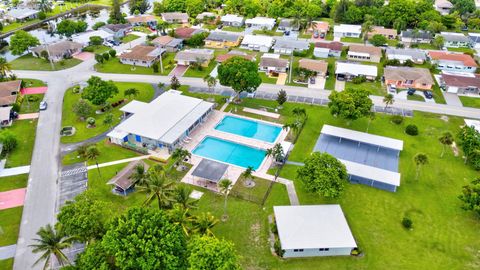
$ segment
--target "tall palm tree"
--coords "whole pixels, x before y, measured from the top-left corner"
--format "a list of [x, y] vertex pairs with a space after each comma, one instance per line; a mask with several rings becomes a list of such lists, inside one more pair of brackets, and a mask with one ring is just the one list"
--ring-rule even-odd
[[32, 253], [42, 253], [41, 257], [33, 264], [36, 265], [41, 261], [45, 261], [44, 268], [42, 269], [47, 269], [53, 255], [61, 266], [65, 265], [70, 263], [68, 257], [64, 254], [62, 250], [66, 248], [70, 247], [74, 239], [73, 237], [66, 237], [64, 233], [60, 230], [55, 230], [49, 223], [45, 227], [41, 227], [37, 234], [39, 238], [32, 239], [37, 243], [29, 246], [33, 248]]
[[254, 183], [253, 176], [253, 172], [255, 171], [253, 167], [252, 166], [248, 166], [245, 170], [241, 175], [243, 177], [244, 183], [247, 185], [245, 186], [249, 186]]
[[129, 177], [133, 182], [134, 185], [138, 185], [142, 186], [145, 185], [148, 174], [146, 169], [144, 165], [140, 163], [134, 167], [132, 174]]
[[367, 116], [368, 120], [366, 132], [367, 133], [369, 132], [369, 128], [372, 121], [375, 120], [376, 116], [376, 114], [372, 111], [370, 111]]
[[140, 187], [140, 190], [147, 193], [147, 197], [143, 205], [150, 205], [156, 198], [158, 205], [159, 209], [166, 209], [171, 207], [173, 200], [173, 193], [175, 182], [171, 181], [166, 177], [158, 173], [150, 173], [145, 183], [145, 185]]
[[85, 157], [87, 161], [95, 161], [96, 166], [100, 177], [101, 177], [101, 173], [99, 168], [98, 159], [99, 155], [100, 157], [100, 152], [96, 146], [95, 145], [91, 145], [87, 147], [85, 151]]
[[207, 83], [207, 84], [209, 91], [213, 90], [217, 83], [217, 81], [215, 77], [211, 76], [208, 73], [203, 79], [204, 82]]
[[183, 166], [185, 158], [189, 158], [191, 157], [191, 153], [187, 150], [183, 148], [176, 148], [172, 154], [172, 158], [174, 161], [175, 162], [171, 165], [174, 166], [182, 165], [181, 169], [184, 170], [184, 166]]
[[211, 213], [207, 212], [202, 212], [200, 215], [196, 216], [193, 222], [193, 231], [202, 235], [210, 236], [214, 236], [212, 229], [216, 224], [218, 224], [219, 220], [212, 215]]
[[372, 22], [370, 20], [366, 20], [362, 25], [361, 29], [363, 34], [363, 38], [364, 44], [365, 45], [368, 39], [368, 33], [372, 32], [373, 28]]
[[298, 121], [292, 121], [294, 122], [284, 124], [283, 127], [284, 130], [286, 130], [290, 129], [294, 135], [295, 139], [293, 140], [296, 141], [296, 137], [297, 138], [302, 127], [303, 123]]
[[186, 236], [188, 236], [191, 230], [192, 224], [194, 221], [194, 217], [189, 213], [189, 209], [187, 207], [186, 209], [181, 207], [177, 205], [172, 209], [168, 211], [168, 215], [173, 223], [179, 225], [182, 229]]
[[392, 94], [388, 94], [384, 96], [383, 101], [385, 104], [385, 110], [386, 110], [388, 106], [393, 104], [395, 101], [394, 96]]
[[422, 153], [419, 153], [414, 156], [414, 161], [416, 165], [416, 176], [415, 178], [417, 181], [421, 167], [422, 166], [428, 164], [428, 157], [426, 154]]
[[447, 145], [450, 146], [454, 141], [453, 135], [448, 131], [447, 131], [442, 134], [443, 135], [439, 138], [440, 144], [441, 142], [443, 146], [442, 151], [440, 157], [442, 158], [445, 152], [445, 149]]
[[283, 147], [282, 147], [280, 143], [276, 143], [272, 148], [267, 149], [266, 154], [267, 157], [272, 157], [275, 163], [276, 162], [281, 161], [284, 157]]
[[173, 197], [174, 201], [184, 209], [195, 209], [197, 208], [198, 200], [196, 199], [191, 198], [191, 195], [193, 190], [189, 187], [185, 185], [179, 185], [175, 188]]
[[0, 58], [0, 77], [4, 79], [11, 70], [11, 66], [6, 59], [7, 58], [1, 57]]
[[305, 109], [297, 107], [292, 110], [293, 115], [296, 117], [297, 121], [302, 121], [306, 119], [307, 119], [307, 114]]
[[232, 181], [228, 179], [223, 179], [218, 183], [218, 187], [220, 191], [224, 196], [224, 214], [222, 218], [224, 220], [226, 220], [228, 218], [227, 211], [227, 204], [228, 194], [230, 189], [232, 185]]

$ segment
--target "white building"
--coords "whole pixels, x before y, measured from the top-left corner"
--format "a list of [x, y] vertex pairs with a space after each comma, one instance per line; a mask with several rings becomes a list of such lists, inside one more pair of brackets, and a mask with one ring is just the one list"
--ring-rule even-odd
[[441, 15], [448, 15], [453, 8], [453, 4], [450, 2], [446, 0], [435, 0], [434, 7]]
[[276, 24], [276, 20], [272, 18], [262, 17], [254, 17], [256, 18], [247, 19], [245, 22], [246, 26], [250, 28], [259, 29], [272, 30]]
[[269, 36], [259, 35], [245, 35], [244, 39], [243, 39], [240, 47], [244, 49], [253, 50], [263, 52], [268, 52], [271, 48], [273, 46], [274, 40], [273, 38]]
[[361, 35], [361, 25], [339, 24], [341, 25], [338, 25], [334, 26], [334, 37], [340, 38], [344, 37], [348, 37], [359, 38]]
[[244, 22], [244, 17], [232, 14], [228, 14], [226, 15], [221, 17], [221, 22], [222, 22], [224, 26], [241, 27], [243, 26]]
[[423, 50], [415, 49], [405, 49], [387, 48], [385, 53], [388, 60], [397, 60], [401, 63], [405, 63], [405, 61], [409, 60], [415, 63], [419, 64], [423, 64], [426, 60], [426, 55], [424, 51]]
[[335, 74], [339, 80], [350, 80], [358, 76], [365, 76], [369, 80], [375, 80], [378, 74], [378, 70], [376, 65], [366, 65], [358, 63], [346, 62], [339, 62], [339, 60], [336, 64]]
[[101, 29], [98, 30], [94, 30], [85, 32], [72, 36], [72, 41], [85, 45], [83, 46], [88, 46], [90, 42], [90, 37], [97, 36], [101, 37], [104, 41], [109, 40], [113, 40], [114, 38], [114, 34]]
[[213, 109], [214, 104], [203, 100], [182, 95], [179, 91], [170, 90], [164, 93], [149, 103], [140, 102], [135, 100], [129, 103], [120, 109], [129, 117], [107, 134], [112, 143], [151, 150], [159, 148], [167, 148], [171, 151], [178, 146], [186, 136], [188, 136], [208, 115]]
[[275, 219], [282, 250], [284, 250], [283, 257], [287, 258], [298, 257], [328, 256], [350, 255], [352, 250], [356, 248], [357, 245], [349, 227], [340, 205], [303, 205], [301, 206], [274, 206]]
[[441, 32], [439, 35], [443, 37], [444, 39], [444, 46], [448, 48], [449, 47], [459, 48], [460, 47], [469, 47], [470, 45], [470, 39], [462, 33], [448, 32]]
[[37, 18], [40, 11], [38, 10], [27, 8], [16, 8], [9, 10], [5, 15], [5, 19], [8, 21], [12, 22], [19, 21], [23, 21]]

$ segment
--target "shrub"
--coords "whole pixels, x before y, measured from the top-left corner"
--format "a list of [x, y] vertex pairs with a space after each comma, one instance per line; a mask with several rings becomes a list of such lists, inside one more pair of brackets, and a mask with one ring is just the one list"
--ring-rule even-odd
[[402, 220], [402, 224], [404, 228], [409, 229], [411, 229], [413, 226], [413, 222], [410, 218], [406, 217], [405, 216]]
[[284, 250], [282, 250], [280, 242], [278, 239], [276, 239], [274, 244], [274, 248], [275, 252], [278, 256], [283, 257], [284, 253]]
[[398, 125], [402, 124], [404, 120], [404, 117], [400, 115], [393, 115], [391, 118], [391, 122]]
[[116, 52], [117, 54], [116, 50], [112, 49], [110, 50], [109, 51], [110, 57], [114, 58], [115, 56], [116, 58]]
[[94, 48], [92, 47], [86, 47], [81, 50], [84, 52], [94, 52]]
[[9, 131], [7, 130], [5, 131], [3, 131], [0, 135], [0, 139], [3, 145], [3, 152], [1, 153], [7, 154], [12, 152], [17, 147], [18, 143], [18, 142], [15, 135]]
[[110, 54], [107, 52], [106, 51], [103, 55], [103, 59], [106, 61], [108, 61], [110, 57]]
[[275, 234], [278, 234], [278, 229], [276, 224], [275, 222], [271, 224], [271, 232]]
[[418, 135], [418, 128], [417, 126], [413, 124], [410, 124], [406, 127], [405, 132], [409, 135], [414, 136]]
[[90, 126], [94, 126], [96, 121], [95, 118], [91, 117], [90, 116], [87, 120], [87, 124]]
[[364, 76], [358, 76], [352, 79], [352, 83], [356, 84], [360, 84], [361, 83], [366, 82], [366, 77]]
[[92, 27], [93, 30], [97, 30], [101, 27], [107, 24], [104, 22], [96, 22]]
[[28, 101], [31, 102], [35, 102], [39, 100], [39, 97], [34, 95], [28, 95], [27, 98]]
[[159, 71], [159, 66], [158, 62], [154, 62], [152, 65], [152, 68], [154, 73], [158, 73]]
[[46, 19], [46, 15], [45, 12], [41, 11], [38, 13], [38, 19], [42, 20]]

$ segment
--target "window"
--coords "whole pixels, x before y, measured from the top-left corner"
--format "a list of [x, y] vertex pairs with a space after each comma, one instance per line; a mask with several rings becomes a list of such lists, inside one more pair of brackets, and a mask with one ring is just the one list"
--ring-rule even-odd
[[305, 250], [303, 249], [295, 249], [292, 251], [297, 252], [302, 252]]

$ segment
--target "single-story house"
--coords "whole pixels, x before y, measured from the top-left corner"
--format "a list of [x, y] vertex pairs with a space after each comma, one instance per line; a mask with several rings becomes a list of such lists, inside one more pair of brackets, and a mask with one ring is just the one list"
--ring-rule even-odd
[[468, 33], [469, 43], [470, 41], [470, 47], [474, 48], [475, 49], [480, 49], [480, 33]]
[[263, 52], [268, 52], [271, 48], [273, 45], [274, 41], [273, 37], [269, 36], [261, 35], [245, 35], [243, 39], [240, 47], [244, 49], [253, 50]]
[[209, 35], [204, 41], [205, 41], [205, 47], [214, 48], [227, 48], [236, 47], [240, 45], [241, 40], [242, 36], [241, 35], [233, 34], [225, 32], [212, 31]]
[[343, 43], [333, 41], [335, 42], [319, 42], [315, 43], [315, 47], [313, 53], [315, 57], [326, 58], [330, 57], [334, 57], [338, 58], [342, 56], [341, 55], [343, 47]]
[[188, 39], [192, 37], [193, 35], [201, 33], [206, 31], [202, 29], [187, 27], [180, 27], [182, 28], [177, 28], [174, 33], [175, 37], [183, 39]]
[[112, 191], [115, 194], [126, 196], [127, 195], [134, 190], [134, 185], [135, 185], [134, 181], [131, 177], [135, 170], [136, 166], [143, 166], [144, 170], [148, 170], [149, 166], [148, 164], [141, 160], [136, 160], [131, 162], [126, 166], [111, 179], [106, 183], [109, 185], [113, 185], [114, 187]]
[[183, 24], [188, 23], [189, 17], [187, 13], [173, 12], [168, 12], [164, 13], [161, 13], [162, 20], [169, 23], [174, 23]]
[[293, 54], [293, 52], [302, 52], [308, 50], [310, 46], [310, 43], [306, 41], [302, 40], [296, 40], [285, 38], [277, 38], [273, 47], [275, 53], [289, 55]]
[[69, 58], [73, 55], [80, 52], [84, 46], [83, 44], [67, 40], [63, 40], [47, 45], [41, 45], [31, 49], [33, 56], [37, 57], [42, 58], [42, 52], [45, 51], [49, 54], [49, 59], [53, 61], [59, 61], [64, 59]]
[[448, 15], [451, 11], [453, 8], [453, 4], [447, 0], [435, 0], [434, 6], [437, 11], [442, 15]]
[[420, 90], [431, 90], [434, 84], [434, 81], [430, 72], [429, 69], [423, 68], [408, 67], [398, 66], [387, 66], [384, 70], [384, 77], [386, 85], [395, 85], [397, 88], [402, 89], [412, 88]]
[[447, 92], [454, 93], [461, 95], [480, 95], [480, 74], [462, 73], [464, 74], [446, 73], [441, 74], [441, 88], [445, 89]]
[[120, 145], [126, 145], [152, 150], [159, 148], [166, 148], [170, 151], [178, 147], [182, 140], [190, 134], [213, 110], [214, 104], [200, 99], [182, 95], [180, 91], [171, 90], [164, 93], [149, 103], [146, 103], [134, 100], [123, 107], [120, 110], [131, 115], [127, 119], [122, 122], [107, 134], [111, 142]]
[[21, 86], [21, 80], [16, 80], [12, 81], [0, 82], [0, 107], [11, 107], [16, 102], [17, 96], [20, 92]]
[[167, 50], [153, 46], [138, 45], [129, 50], [128, 50], [120, 55], [119, 58], [121, 63], [136, 66], [150, 67], [155, 62], [159, 60], [160, 58]]
[[338, 80], [345, 80], [349, 81], [356, 77], [360, 76], [364, 76], [368, 80], [375, 80], [378, 74], [377, 66], [373, 65], [366, 65], [357, 63], [337, 61], [336, 63], [335, 74]]
[[148, 25], [149, 27], [153, 27], [156, 26], [157, 22], [157, 18], [155, 16], [147, 14], [140, 14], [142, 15], [137, 15], [126, 17], [127, 21], [133, 26]]
[[[0, 127], [6, 127], [11, 126], [12, 123], [15, 116], [15, 112], [11, 109], [14, 107], [10, 106], [6, 106], [8, 107], [0, 107]], [[2, 150], [3, 146], [4, 145], [0, 144], [0, 153]]]
[[232, 14], [229, 14], [222, 16], [220, 20], [224, 26], [241, 27], [244, 25], [244, 17]]
[[276, 74], [281, 73], [287, 72], [289, 68], [289, 61], [286, 59], [282, 59], [279, 54], [268, 54], [268, 53], [263, 55], [260, 59], [259, 70], [268, 73]]
[[445, 71], [456, 72], [467, 72], [474, 73], [477, 68], [477, 64], [473, 58], [469, 55], [460, 53], [453, 53], [441, 51], [429, 51], [428, 55], [432, 62], [432, 63], [436, 64], [438, 69]]
[[256, 18], [246, 19], [245, 24], [250, 28], [265, 30], [272, 30], [276, 24], [276, 20], [272, 18], [262, 17], [254, 17]]
[[361, 35], [361, 25], [339, 24], [341, 25], [335, 25], [334, 28], [334, 37], [340, 38], [344, 37], [348, 37], [359, 38]]
[[415, 43], [429, 43], [432, 41], [433, 37], [432, 33], [428, 32], [429, 31], [407, 29], [401, 32], [401, 41], [408, 44]]
[[294, 19], [290, 19], [284, 18], [282, 19], [281, 19], [277, 28], [277, 30], [282, 31], [299, 31], [300, 27], [300, 25], [297, 21], [297, 23], [295, 23]]
[[113, 34], [102, 29], [97, 29], [99, 30], [94, 30], [88, 31], [81, 33], [72, 36], [72, 41], [82, 44], [87, 47], [90, 43], [90, 37], [97, 36], [99, 36], [104, 41], [111, 40], [115, 39]]
[[121, 39], [126, 36], [129, 31], [131, 31], [132, 28], [130, 24], [107, 24], [100, 28], [100, 29], [110, 33], [112, 34], [114, 39], [117, 40]]
[[255, 55], [245, 53], [245, 52], [240, 51], [236, 50], [233, 50], [229, 52], [228, 53], [219, 55], [216, 57], [216, 61], [219, 63], [221, 63], [233, 57], [240, 57], [250, 61], [254, 61], [256, 60]]
[[397, 60], [401, 63], [405, 63], [405, 61], [409, 60], [417, 64], [423, 64], [426, 60], [426, 56], [425, 51], [418, 49], [401, 49], [387, 48], [386, 51], [386, 56], [388, 60]]
[[196, 19], [201, 21], [208, 20], [212, 20], [212, 21], [216, 19], [217, 17], [218, 16], [214, 13], [210, 12], [203, 12], [199, 14], [196, 17]]
[[160, 36], [152, 40], [152, 44], [156, 46], [164, 49], [168, 52], [177, 52], [177, 51], [182, 49], [183, 47], [183, 40], [169, 36]]
[[372, 31], [368, 33], [368, 38], [371, 38], [375, 35], [381, 35], [388, 39], [392, 40], [397, 38], [398, 34], [397, 35], [397, 30], [378, 26], [374, 26], [372, 29]]
[[379, 63], [382, 57], [382, 49], [378, 47], [371, 46], [357, 45], [350, 45], [348, 50], [347, 59], [351, 60], [362, 61], [366, 61], [370, 62]]
[[322, 33], [325, 35], [328, 33], [329, 29], [329, 23], [324, 21], [313, 21], [310, 26], [306, 29], [306, 33], [312, 34], [316, 32], [319, 34], [323, 34]]
[[193, 63], [200, 63], [200, 65], [207, 68], [210, 62], [214, 57], [214, 50], [206, 49], [188, 49], [190, 50], [181, 51], [176, 54], [175, 58], [174, 58], [178, 65], [189, 65]]
[[459, 48], [460, 47], [469, 47], [470, 45], [470, 39], [462, 33], [446, 32], [441, 32], [439, 35], [443, 37], [444, 39], [444, 46], [448, 48], [449, 47]]
[[306, 205], [284, 206], [274, 206], [275, 221], [278, 233], [280, 243], [284, 258], [326, 256], [348, 256], [357, 247], [356, 243], [340, 205], [336, 204], [330, 205]]
[[322, 60], [318, 60], [308, 59], [304, 58], [299, 60], [299, 68], [309, 70], [315, 72], [316, 72], [317, 76], [323, 77], [327, 77], [326, 76], [328, 72], [328, 62]]
[[40, 11], [41, 10], [37, 10], [28, 8], [14, 8], [8, 11], [7, 11], [4, 17], [7, 21], [12, 22], [29, 20], [37, 18]]

